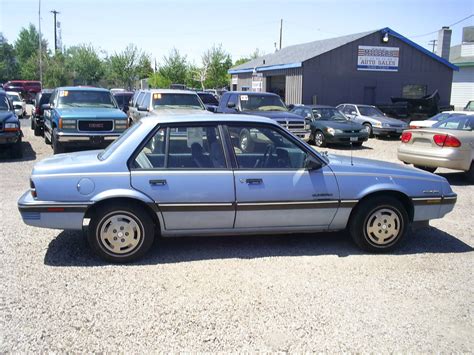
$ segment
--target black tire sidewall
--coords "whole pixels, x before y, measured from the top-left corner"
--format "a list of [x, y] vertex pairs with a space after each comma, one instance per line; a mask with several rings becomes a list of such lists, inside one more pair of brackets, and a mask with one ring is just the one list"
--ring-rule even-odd
[[[107, 205], [99, 209], [91, 219], [87, 231], [87, 236], [88, 242], [91, 248], [98, 256], [107, 261], [115, 263], [127, 263], [139, 259], [149, 250], [153, 243], [155, 230], [153, 222], [147, 211], [140, 206], [136, 206], [133, 204], [129, 206], [122, 204], [116, 205]], [[142, 240], [138, 248], [131, 253], [121, 255], [117, 254], [115, 255], [105, 250], [102, 246], [98, 232], [106, 217], [114, 213], [115, 212], [124, 213], [135, 220], [140, 225], [142, 236]]]
[[[349, 225], [350, 229], [350, 233], [355, 243], [361, 248], [367, 251], [378, 253], [381, 253], [390, 251], [397, 247], [402, 241], [406, 235], [408, 230], [409, 220], [408, 214], [402, 203], [397, 199], [390, 196], [386, 197], [379, 196], [364, 201], [359, 204], [351, 217]], [[367, 235], [365, 226], [370, 215], [379, 209], [383, 209], [384, 208], [390, 209], [396, 213], [400, 219], [402, 226], [400, 233], [391, 243], [382, 246], [374, 244]]]
[[[326, 143], [325, 136], [324, 138], [324, 133], [321, 131], [316, 131], [314, 135], [314, 136], [315, 141], [314, 142], [316, 146], [321, 147], [325, 147]], [[317, 135], [321, 135], [322, 139], [321, 142], [322, 143], [318, 145], [316, 142], [316, 137]]]

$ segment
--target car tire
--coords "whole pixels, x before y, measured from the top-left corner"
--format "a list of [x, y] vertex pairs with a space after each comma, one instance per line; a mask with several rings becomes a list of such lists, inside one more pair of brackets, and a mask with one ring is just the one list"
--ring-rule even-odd
[[369, 134], [369, 138], [373, 138], [374, 136], [372, 126], [370, 123], [364, 123], [363, 125], [368, 133]]
[[45, 144], [49, 145], [51, 144], [51, 140], [49, 139], [48, 138], [44, 130], [43, 131], [43, 135]]
[[253, 139], [252, 139], [250, 131], [247, 129], [243, 129], [240, 134], [239, 139], [239, 146], [243, 153], [244, 152], [249, 152], [253, 151], [254, 143]]
[[51, 142], [54, 154], [60, 154], [65, 152], [64, 147], [56, 138], [56, 129], [54, 129], [52, 135], [52, 142]]
[[107, 261], [115, 263], [127, 263], [139, 259], [149, 250], [152, 245], [154, 240], [155, 228], [151, 217], [143, 207], [132, 204], [110, 204], [98, 210], [92, 217], [88, 227], [87, 237], [90, 247], [98, 256]]
[[34, 131], [34, 136], [41, 136], [42, 134], [42, 128], [35, 124]]
[[414, 167], [431, 173], [433, 173], [438, 169], [435, 167], [428, 167], [424, 166], [414, 165]]
[[314, 144], [319, 147], [325, 147], [326, 145], [326, 140], [322, 131], [316, 131], [314, 134]]
[[402, 203], [394, 197], [388, 196], [379, 196], [362, 201], [357, 205], [351, 216], [349, 223], [349, 230], [353, 240], [362, 249], [370, 252], [381, 253], [390, 251], [398, 246], [405, 236], [407, 232], [409, 223], [408, 213]]
[[471, 161], [470, 169], [465, 173], [466, 175], [467, 181], [471, 183], [474, 183], [474, 160], [472, 163]]
[[35, 125], [35, 120], [33, 116], [31, 116], [30, 119], [30, 125], [32, 130], [35, 130], [36, 124]]

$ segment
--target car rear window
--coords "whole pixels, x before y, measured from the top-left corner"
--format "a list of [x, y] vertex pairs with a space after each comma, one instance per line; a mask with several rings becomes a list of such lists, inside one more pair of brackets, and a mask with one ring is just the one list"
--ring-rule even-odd
[[154, 109], [179, 108], [204, 109], [200, 100], [197, 94], [187, 94], [165, 93], [153, 93], [153, 99], [152, 103]]

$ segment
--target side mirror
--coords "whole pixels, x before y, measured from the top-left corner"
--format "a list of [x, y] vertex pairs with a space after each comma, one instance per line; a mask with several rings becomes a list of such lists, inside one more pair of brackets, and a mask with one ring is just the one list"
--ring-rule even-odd
[[322, 167], [322, 163], [318, 160], [315, 158], [311, 156], [310, 156], [306, 158], [305, 163], [305, 169], [309, 170], [309, 171], [313, 170], [317, 170], [321, 168]]
[[148, 111], [148, 108], [145, 106], [138, 106], [138, 111]]
[[49, 110], [51, 109], [51, 105], [49, 104], [43, 104], [42, 106], [41, 104], [41, 109], [44, 110]]
[[214, 106], [208, 106], [207, 105], [206, 110], [211, 112], [214, 113], [216, 112], [216, 107]]
[[355, 111], [351, 111], [350, 115], [353, 116], [357, 116], [357, 113]]
[[228, 108], [232, 108], [236, 109], [236, 103], [234, 102], [228, 102], [227, 105]]

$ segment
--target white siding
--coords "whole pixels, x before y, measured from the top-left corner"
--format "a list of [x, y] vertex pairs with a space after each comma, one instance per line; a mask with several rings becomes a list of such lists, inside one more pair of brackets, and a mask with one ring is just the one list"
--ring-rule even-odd
[[451, 105], [454, 105], [456, 110], [463, 109], [469, 100], [474, 100], [474, 66], [472, 67], [460, 67], [458, 72], [456, 71], [453, 72], [453, 79], [451, 97]]

